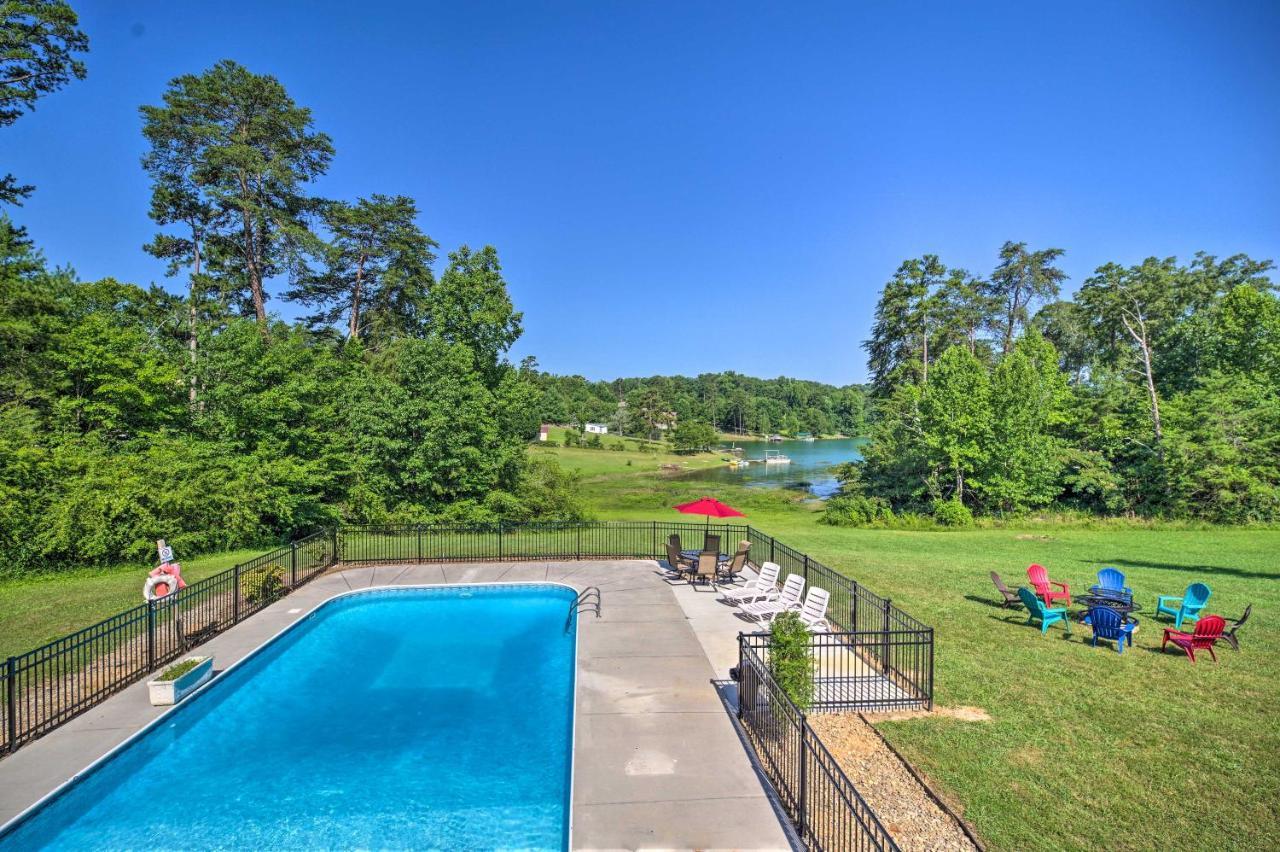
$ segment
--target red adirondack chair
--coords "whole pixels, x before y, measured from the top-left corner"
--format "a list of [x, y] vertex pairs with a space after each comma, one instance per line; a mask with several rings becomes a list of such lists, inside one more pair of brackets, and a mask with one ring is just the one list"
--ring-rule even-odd
[[1208, 650], [1215, 662], [1214, 643], [1222, 637], [1225, 621], [1220, 615], [1207, 615], [1197, 621], [1193, 634], [1165, 627], [1162, 645], [1162, 651], [1170, 641], [1182, 648], [1194, 663], [1196, 649]]
[[[1046, 569], [1038, 564], [1031, 564], [1027, 570], [1027, 575], [1037, 594], [1044, 599], [1046, 606], [1052, 607], [1055, 599], [1063, 600], [1068, 606], [1072, 602], [1068, 584], [1049, 580]], [[1053, 586], [1059, 587], [1060, 591], [1054, 591]]]

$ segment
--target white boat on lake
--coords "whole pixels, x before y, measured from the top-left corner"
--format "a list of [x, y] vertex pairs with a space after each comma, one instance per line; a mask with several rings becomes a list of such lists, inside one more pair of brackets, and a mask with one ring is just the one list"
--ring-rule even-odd
[[791, 458], [780, 451], [769, 450], [765, 454], [764, 462], [766, 465], [783, 464], [791, 464]]

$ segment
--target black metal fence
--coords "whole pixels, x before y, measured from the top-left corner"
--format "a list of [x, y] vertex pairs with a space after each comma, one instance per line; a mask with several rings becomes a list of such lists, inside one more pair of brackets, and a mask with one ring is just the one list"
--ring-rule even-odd
[[53, 729], [164, 664], [276, 600], [338, 562], [351, 565], [407, 562], [619, 558], [663, 559], [668, 535], [680, 535], [683, 548], [701, 548], [708, 533], [720, 536], [721, 549], [731, 553], [741, 541], [751, 542], [750, 562], [776, 561], [786, 573], [802, 573], [810, 585], [821, 585], [831, 593], [830, 619], [848, 633], [834, 634], [854, 649], [854, 656], [877, 668], [880, 684], [893, 683], [897, 691], [881, 700], [850, 671], [848, 707], [915, 706], [932, 703], [932, 631], [884, 598], [758, 530], [741, 524], [620, 521], [616, 522], [575, 522], [350, 526], [317, 533], [193, 584], [175, 595], [141, 605], [27, 653], [8, 659], [0, 670], [0, 754], [8, 753]]
[[0, 673], [3, 701], [0, 707], [0, 754], [10, 752], [57, 727], [190, 649], [275, 601], [335, 563], [334, 535], [323, 531], [202, 580], [160, 600], [148, 602], [21, 655], [7, 658]]
[[[932, 709], [933, 679], [933, 635], [930, 627], [922, 630], [905, 630], [815, 633], [809, 637], [809, 653], [814, 665], [814, 696], [810, 709], [818, 712], [851, 711], [872, 712], [905, 709]], [[767, 665], [770, 657], [771, 633], [740, 633], [739, 642]]]
[[809, 724], [805, 712], [792, 702], [769, 672], [765, 662], [748, 643], [740, 642], [740, 663], [738, 669], [738, 715], [761, 768], [776, 791], [780, 803], [807, 849], [837, 852], [872, 850], [898, 850], [896, 843]]
[[673, 534], [680, 536], [685, 548], [702, 547], [707, 533], [721, 536], [721, 549], [731, 551], [739, 541], [749, 540], [747, 527], [742, 525], [671, 522], [616, 521], [612, 522], [550, 522], [519, 524], [348, 525], [339, 529], [338, 540], [339, 561], [349, 565], [411, 562], [615, 558], [657, 559], [664, 557], [667, 538]]

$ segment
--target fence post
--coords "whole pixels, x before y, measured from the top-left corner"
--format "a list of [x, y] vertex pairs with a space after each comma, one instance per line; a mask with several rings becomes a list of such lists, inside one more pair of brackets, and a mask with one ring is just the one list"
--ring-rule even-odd
[[656, 521], [652, 522], [651, 547], [651, 553], [653, 558], [657, 559], [659, 555], [657, 540], [657, 526]]
[[745, 674], [743, 659], [743, 647], [744, 639], [743, 632], [739, 631], [737, 639], [738, 643], [737, 686], [737, 717], [740, 721], [744, 717], [743, 704], [743, 689]]
[[422, 526], [420, 523], [416, 525], [417, 547], [417, 563], [423, 563], [423, 553]]
[[804, 555], [803, 560], [803, 575], [806, 582], [806, 587], [808, 586], [809, 580], [809, 557], [806, 555]]
[[156, 657], [155, 650], [155, 604], [153, 600], [147, 600], [147, 647], [148, 671], [154, 670]]
[[297, 548], [296, 539], [291, 542], [291, 587], [296, 587], [297, 583]]
[[240, 619], [241, 572], [241, 564], [237, 563], [233, 569], [234, 582], [233, 591], [233, 623], [237, 623]]
[[930, 712], [933, 708], [934, 668], [934, 632], [932, 627], [927, 629], [927, 634], [929, 643], [928, 656], [928, 678], [927, 682], [928, 694], [928, 701], [927, 706]]
[[9, 655], [6, 666], [6, 694], [7, 750], [12, 753], [17, 747], [17, 730], [16, 711], [17, 705], [16, 696], [17, 692], [16, 677], [17, 666], [15, 657]]
[[769, 561], [776, 563], [775, 548], [776, 540], [771, 536], [769, 536], [770, 544], [770, 556]]
[[890, 632], [890, 619], [891, 599], [885, 599], [883, 606], [882, 658], [883, 670], [887, 674], [890, 668], [889, 660]]
[[331, 535], [332, 544], [333, 564], [335, 565], [342, 561], [338, 548], [338, 537], [339, 527], [335, 524]]
[[855, 580], [851, 580], [851, 587], [850, 601], [851, 611], [851, 629], [854, 633], [858, 632], [858, 584]]
[[807, 834], [807, 786], [809, 738], [809, 727], [806, 714], [800, 713], [800, 748], [799, 791], [797, 827], [800, 838], [804, 839]]
[[503, 527], [502, 519], [497, 522], [497, 534], [498, 556], [499, 561], [503, 561], [503, 541], [502, 537]]
[[581, 538], [582, 526], [582, 522], [580, 521], [575, 524], [576, 538], [575, 552], [576, 558], [579, 562], [582, 558]]

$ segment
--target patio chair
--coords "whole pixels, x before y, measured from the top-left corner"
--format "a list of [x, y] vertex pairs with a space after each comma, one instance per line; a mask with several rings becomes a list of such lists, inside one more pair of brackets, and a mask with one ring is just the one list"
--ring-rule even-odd
[[1112, 596], [1122, 599], [1127, 603], [1132, 603], [1132, 590], [1125, 585], [1125, 577], [1123, 573], [1112, 567], [1105, 567], [1097, 573], [1098, 583], [1090, 587], [1091, 592]]
[[710, 551], [719, 554], [721, 545], [721, 536], [717, 534], [706, 533], [704, 540], [704, 544], [703, 551]]
[[742, 571], [746, 565], [750, 547], [750, 542], [745, 540], [740, 542], [737, 551], [730, 559], [720, 563], [719, 570], [725, 577], [731, 580], [736, 578]]
[[1127, 618], [1109, 606], [1097, 606], [1089, 609], [1087, 620], [1093, 631], [1092, 645], [1096, 647], [1099, 638], [1115, 642], [1117, 652], [1122, 654], [1126, 642], [1132, 647], [1132, 634], [1137, 628], [1136, 619]]
[[1226, 642], [1235, 650], [1239, 651], [1238, 639], [1236, 635], [1237, 630], [1248, 620], [1251, 614], [1252, 605], [1248, 604], [1241, 617], [1237, 620], [1232, 620], [1233, 624], [1231, 628], [1223, 633], [1220, 639]]
[[[682, 576], [687, 571], [692, 569], [694, 563], [690, 559], [682, 555], [677, 543], [668, 540], [666, 547], [667, 561], [669, 568], [669, 572], [676, 577]], [[678, 538], [674, 536], [671, 538]]]
[[1196, 582], [1189, 585], [1181, 597], [1162, 595], [1158, 596], [1156, 611], [1157, 615], [1163, 613], [1175, 618], [1175, 630], [1181, 630], [1183, 621], [1188, 617], [1195, 618], [1205, 606], [1211, 594], [1211, 590], [1206, 584]]
[[[1043, 598], [1046, 607], [1052, 607], [1054, 600], [1065, 600], [1068, 605], [1072, 601], [1068, 584], [1048, 580], [1047, 571], [1042, 565], [1032, 563], [1027, 570], [1027, 575], [1036, 593]], [[1057, 586], [1061, 591], [1052, 590], [1052, 586]]]
[[721, 598], [736, 605], [774, 599], [780, 594], [775, 586], [781, 569], [776, 563], [766, 562], [761, 565], [757, 577], [743, 589], [724, 592]]
[[773, 617], [782, 612], [800, 609], [801, 598], [805, 585], [803, 576], [796, 574], [789, 574], [785, 581], [781, 593], [774, 599], [745, 604], [741, 608], [742, 612], [757, 621], [771, 621]]
[[673, 546], [677, 552], [683, 551], [683, 546], [679, 534], [674, 533], [668, 536], [668, 543]]
[[1003, 598], [1002, 607], [1007, 608], [1015, 608], [1021, 605], [1018, 595], [1008, 589], [997, 572], [991, 571], [990, 576], [995, 586]]
[[688, 578], [691, 585], [702, 584], [709, 584], [714, 592], [716, 587], [718, 568], [718, 553], [711, 551], [699, 553], [693, 566], [688, 572]]
[[1032, 624], [1035, 619], [1040, 619], [1042, 635], [1046, 634], [1049, 626], [1059, 621], [1064, 623], [1065, 632], [1069, 635], [1071, 631], [1066, 609], [1065, 607], [1055, 608], [1048, 607], [1031, 590], [1024, 587], [1019, 587], [1018, 594], [1029, 614], [1027, 624]]
[[798, 613], [800, 619], [811, 632], [831, 632], [831, 627], [826, 617], [830, 596], [827, 590], [817, 587], [810, 587]]
[[1192, 633], [1188, 633], [1172, 628], [1165, 628], [1162, 643], [1162, 651], [1170, 641], [1184, 650], [1194, 664], [1196, 650], [1208, 650], [1216, 664], [1216, 654], [1213, 647], [1217, 640], [1222, 637], [1225, 621], [1221, 616], [1209, 615], [1198, 620]]

